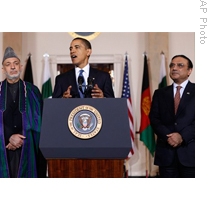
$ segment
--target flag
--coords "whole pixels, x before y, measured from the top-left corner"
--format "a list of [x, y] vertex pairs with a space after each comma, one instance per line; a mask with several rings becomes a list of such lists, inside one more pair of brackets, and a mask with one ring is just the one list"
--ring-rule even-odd
[[121, 98], [127, 98], [127, 103], [128, 113], [129, 121], [130, 133], [131, 143], [132, 147], [127, 157], [128, 158], [130, 158], [134, 153], [134, 133], [135, 135], [134, 128], [133, 114], [132, 107], [132, 102], [130, 92], [129, 76], [128, 73], [128, 63], [127, 56], [126, 54], [125, 61], [124, 72], [123, 83], [122, 94]]
[[141, 116], [140, 135], [140, 141], [143, 141], [145, 145], [150, 152], [152, 156], [154, 156], [155, 146], [155, 137], [154, 132], [151, 126], [149, 118], [149, 114], [151, 106], [151, 99], [149, 81], [148, 68], [147, 61], [147, 57], [145, 53], [144, 58], [144, 68], [143, 75], [141, 99]]
[[23, 80], [29, 82], [33, 84], [33, 75], [32, 70], [31, 59], [31, 55], [29, 52], [29, 57], [28, 57], [25, 69], [24, 77]]
[[45, 54], [44, 57], [44, 63], [43, 78], [42, 91], [42, 95], [43, 99], [52, 97], [52, 86], [50, 72], [49, 57], [49, 55]]
[[160, 75], [158, 88], [161, 88], [167, 86], [166, 73], [165, 61], [165, 57], [164, 53], [161, 53], [161, 60], [160, 71]]

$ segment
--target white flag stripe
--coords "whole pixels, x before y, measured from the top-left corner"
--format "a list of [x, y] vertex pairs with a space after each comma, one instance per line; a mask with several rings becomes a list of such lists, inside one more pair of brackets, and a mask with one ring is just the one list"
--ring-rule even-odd
[[42, 91], [42, 95], [43, 99], [46, 98], [51, 98], [52, 94], [52, 87], [50, 70], [49, 55], [45, 54], [44, 57], [44, 63], [43, 78]]
[[161, 54], [161, 61], [160, 70], [160, 74], [159, 83], [161, 83], [162, 79], [166, 76], [166, 72], [165, 61], [165, 55], [163, 54]]
[[43, 58], [45, 59], [44, 66], [44, 70], [43, 81], [43, 85], [46, 81], [47, 83], [47, 81], [50, 77], [50, 69], [49, 62], [49, 58], [50, 57], [46, 56]]

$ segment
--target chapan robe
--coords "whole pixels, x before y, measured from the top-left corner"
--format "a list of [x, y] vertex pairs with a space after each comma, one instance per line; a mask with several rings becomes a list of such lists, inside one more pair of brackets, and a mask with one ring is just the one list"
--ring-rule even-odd
[[[26, 137], [23, 144], [20, 157], [18, 173], [17, 178], [33, 178], [37, 177], [37, 156], [38, 152], [40, 135], [41, 125], [42, 107], [43, 105], [42, 96], [38, 88], [32, 84], [21, 80], [19, 80], [19, 110], [22, 116], [22, 134]], [[7, 154], [4, 136], [3, 118], [3, 114], [6, 109], [7, 105], [6, 97], [8, 89], [6, 80], [0, 82], [0, 178], [10, 178], [8, 163], [7, 158]]]

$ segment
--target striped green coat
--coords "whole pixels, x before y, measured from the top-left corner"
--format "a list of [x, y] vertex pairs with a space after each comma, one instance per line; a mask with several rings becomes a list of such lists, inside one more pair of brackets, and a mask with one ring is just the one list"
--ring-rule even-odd
[[[19, 166], [18, 175], [19, 178], [32, 178], [37, 177], [37, 164], [36, 159], [38, 151], [40, 135], [41, 123], [42, 107], [43, 103], [41, 94], [38, 88], [32, 84], [21, 80], [19, 82], [19, 110], [22, 115], [22, 122], [23, 124], [22, 135], [26, 136], [22, 149]], [[6, 80], [0, 82], [0, 178], [10, 178], [8, 167], [5, 141], [4, 137], [3, 116], [4, 111], [6, 110], [7, 82]]]

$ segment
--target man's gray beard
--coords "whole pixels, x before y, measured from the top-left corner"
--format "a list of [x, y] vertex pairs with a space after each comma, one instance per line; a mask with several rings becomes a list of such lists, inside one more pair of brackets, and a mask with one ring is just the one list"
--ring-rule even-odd
[[12, 75], [12, 76], [7, 73], [6, 74], [7, 79], [12, 80], [14, 80], [19, 79], [20, 75], [20, 73], [16, 74], [17, 75]]

